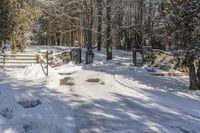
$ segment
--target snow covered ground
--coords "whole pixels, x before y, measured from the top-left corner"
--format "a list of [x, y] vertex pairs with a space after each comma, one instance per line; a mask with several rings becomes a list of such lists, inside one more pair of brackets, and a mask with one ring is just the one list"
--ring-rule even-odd
[[[23, 68], [8, 68], [0, 71], [0, 133], [106, 133], [194, 133], [200, 133], [200, 91], [188, 91], [188, 80], [187, 76], [171, 77], [160, 77], [148, 71], [147, 67], [137, 68], [131, 65], [132, 60], [130, 52], [114, 50], [114, 59], [111, 61], [106, 61], [105, 50], [101, 52], [95, 52], [95, 60], [93, 64], [87, 65], [83, 64], [79, 65], [74, 65], [73, 63], [50, 69], [50, 76], [46, 78], [40, 65], [34, 65]], [[66, 85], [60, 85], [60, 79], [64, 78], [69, 79]], [[31, 52], [41, 49], [41, 47], [31, 47], [26, 51]], [[54, 51], [66, 50], [65, 48], [57, 47], [53, 47]]]

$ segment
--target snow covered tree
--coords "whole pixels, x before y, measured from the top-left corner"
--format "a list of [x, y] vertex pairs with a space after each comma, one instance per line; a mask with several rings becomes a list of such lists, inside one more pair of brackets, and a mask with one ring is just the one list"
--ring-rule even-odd
[[0, 23], [0, 32], [1, 36], [0, 40], [10, 40], [12, 45], [11, 47], [13, 55], [14, 53], [15, 55], [17, 48], [21, 51], [23, 51], [25, 47], [27, 39], [27, 34], [30, 28], [30, 27], [38, 13], [36, 7], [36, 1], [34, 0], [28, 0], [30, 1], [24, 0], [1, 0], [0, 5], [0, 18], [1, 16]]
[[200, 89], [200, 80], [199, 76], [200, 58], [199, 60], [200, 54], [200, 1], [198, 0], [175, 0], [177, 1], [171, 0], [165, 0], [162, 5], [163, 9], [163, 12], [165, 15], [167, 26], [170, 30], [170, 33], [172, 40], [173, 38], [175, 54], [178, 58], [182, 60], [183, 65], [185, 65], [190, 68], [189, 69], [190, 85], [190, 89], [195, 90]]
[[9, 39], [9, 34], [11, 33], [12, 27], [10, 26], [9, 13], [10, 12], [9, 3], [7, 0], [1, 0], [0, 3], [0, 44], [3, 40], [4, 41]]

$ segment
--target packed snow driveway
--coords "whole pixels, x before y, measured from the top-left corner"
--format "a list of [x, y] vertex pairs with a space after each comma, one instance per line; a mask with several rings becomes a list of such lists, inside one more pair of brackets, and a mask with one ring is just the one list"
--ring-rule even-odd
[[103, 132], [112, 133], [200, 133], [200, 99], [199, 92], [191, 92], [187, 90], [188, 78], [180, 77], [160, 77], [153, 75], [144, 68], [136, 68], [125, 62], [130, 62], [130, 55], [122, 52], [115, 55], [113, 61], [105, 61], [101, 60], [103, 54], [100, 53], [96, 55], [94, 64], [78, 66], [72, 64], [64, 65], [55, 69], [50, 69], [50, 75], [47, 79], [41, 74], [41, 70], [39, 66], [30, 66], [24, 69], [2, 70], [0, 78], [0, 133], [105, 133]]
[[[178, 89], [185, 89], [188, 87], [179, 80], [171, 78], [166, 78], [154, 77], [137, 70], [124, 70], [120, 72], [117, 70], [115, 75], [111, 74], [105, 74], [104, 72], [90, 71], [80, 71], [73, 75], [77, 78], [81, 75], [88, 75], [86, 76], [82, 76], [76, 83], [74, 92], [79, 99], [76, 109], [76, 131], [81, 133], [84, 132], [88, 133], [93, 132], [107, 132], [142, 133], [186, 133], [184, 132], [193, 133], [198, 133], [200, 130], [200, 116], [199, 112], [200, 106], [199, 98], [195, 96], [183, 95], [188, 92], [181, 91]], [[105, 85], [97, 83], [83, 83], [90, 77], [102, 79]], [[133, 75], [131, 78], [128, 74]]]

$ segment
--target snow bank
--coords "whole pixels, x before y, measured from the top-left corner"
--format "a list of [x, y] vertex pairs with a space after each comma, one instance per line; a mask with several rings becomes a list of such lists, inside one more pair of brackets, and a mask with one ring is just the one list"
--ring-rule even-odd
[[[19, 69], [18, 71], [14, 73], [14, 77], [17, 77], [15, 78], [23, 80], [25, 79], [30, 80], [41, 79], [46, 77], [46, 67], [42, 67], [42, 65], [38, 64], [34, 64], [30, 65], [23, 69]], [[54, 76], [58, 77], [59, 76], [55, 70], [49, 66], [49, 76], [52, 77], [50, 76]]]
[[143, 67], [148, 73], [149, 71], [152, 75], [163, 76], [181, 76], [185, 75], [181, 72], [180, 71], [171, 69], [167, 71], [166, 70], [162, 70], [158, 68], [154, 67], [149, 67], [145, 66]]
[[0, 131], [2, 133], [64, 133], [64, 131], [63, 131], [58, 127], [54, 125], [50, 124], [37, 121], [33, 120], [23, 119], [23, 118], [15, 121], [11, 121], [9, 124], [2, 127], [2, 132], [0, 128]]
[[55, 91], [59, 90], [60, 80], [62, 77], [59, 73], [59, 71], [54, 69], [49, 66], [49, 74], [47, 78], [46, 73], [46, 67], [43, 67], [39, 64], [32, 64], [32, 65], [25, 67], [27, 68], [21, 69], [16, 69], [18, 70], [11, 73], [9, 74], [13, 77], [19, 80], [29, 80], [34, 81], [43, 80], [43, 78], [46, 83], [45, 87], [49, 89], [50, 90]]

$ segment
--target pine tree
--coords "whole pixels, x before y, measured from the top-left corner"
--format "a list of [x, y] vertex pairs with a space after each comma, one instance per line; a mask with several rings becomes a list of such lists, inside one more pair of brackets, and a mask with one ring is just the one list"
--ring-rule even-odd
[[27, 39], [27, 34], [30, 29], [30, 27], [32, 24], [35, 18], [38, 14], [36, 5], [36, 1], [32, 0], [26, 1], [28, 0], [1, 0], [0, 3], [0, 18], [1, 16], [0, 23], [0, 40], [9, 40], [11, 41], [11, 45], [12, 53], [15, 54], [16, 54], [17, 48], [21, 51], [23, 51], [25, 47]]
[[9, 35], [11, 34], [12, 29], [10, 25], [9, 12], [10, 14], [9, 1], [7, 0], [1, 0], [0, 3], [0, 44], [3, 40], [4, 41], [9, 39]]
[[12, 22], [13, 27], [13, 31], [11, 35], [11, 40], [13, 48], [13, 53], [16, 53], [16, 48], [17, 48], [21, 51], [23, 51], [25, 49], [26, 45], [28, 31], [29, 31], [31, 26], [34, 21], [34, 20], [38, 14], [37, 8], [36, 6], [36, 2], [33, 0], [25, 1], [27, 0], [13, 0], [10, 2], [11, 6]]
[[200, 67], [200, 65], [195, 65], [195, 62], [199, 62], [200, 50], [200, 1], [198, 0], [175, 0], [177, 1], [171, 0], [165, 0], [163, 3], [163, 12], [165, 15], [167, 25], [170, 29], [171, 37], [174, 41], [175, 45], [175, 53], [177, 57], [182, 59], [184, 64], [185, 65], [189, 67], [190, 87], [190, 89], [197, 90], [195, 89], [200, 89], [200, 82], [198, 77], [199, 73], [197, 71], [198, 67]]

